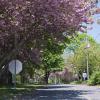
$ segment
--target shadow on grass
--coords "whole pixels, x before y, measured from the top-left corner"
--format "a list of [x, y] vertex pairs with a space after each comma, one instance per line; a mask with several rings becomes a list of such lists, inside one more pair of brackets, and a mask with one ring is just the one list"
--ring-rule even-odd
[[34, 90], [43, 86], [39, 85], [34, 85], [30, 84], [32, 85], [28, 84], [30, 85], [22, 84], [20, 84], [15, 87], [17, 88], [6, 86], [0, 86], [0, 100], [13, 100], [14, 97], [18, 95], [21, 95], [29, 93]]

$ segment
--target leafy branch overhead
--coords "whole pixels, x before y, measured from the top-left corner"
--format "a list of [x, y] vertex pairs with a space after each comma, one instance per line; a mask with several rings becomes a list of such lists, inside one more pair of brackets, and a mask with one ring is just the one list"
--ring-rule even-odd
[[[45, 34], [47, 34], [51, 37], [58, 42], [62, 42], [65, 38], [65, 37], [62, 32], [66, 32], [66, 37], [70, 35], [72, 35], [82, 27], [81, 24], [83, 22], [87, 23], [89, 21], [88, 18], [90, 10], [95, 7], [96, 2], [93, 2], [89, 0], [12, 0], [0, 0], [0, 51], [1, 55], [0, 60], [4, 58], [7, 54], [9, 56], [10, 54], [10, 52], [14, 51], [14, 50], [17, 45], [17, 52], [13, 52], [17, 54], [16, 55], [20, 56], [19, 58], [23, 60], [22, 58], [32, 58], [31, 55], [34, 54], [32, 55], [40, 54], [41, 49], [45, 46], [44, 45], [45, 37], [44, 39]], [[40, 57], [40, 55], [37, 56], [36, 59]], [[20, 42], [22, 44], [19, 46]], [[15, 39], [16, 41], [16, 46], [15, 43]], [[29, 45], [34, 44], [31, 46]], [[11, 58], [11, 57], [8, 58], [12, 59]]]

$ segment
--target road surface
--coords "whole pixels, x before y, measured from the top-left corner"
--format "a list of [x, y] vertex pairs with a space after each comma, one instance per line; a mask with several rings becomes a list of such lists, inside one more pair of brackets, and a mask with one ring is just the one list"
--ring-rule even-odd
[[79, 85], [68, 85], [62, 84], [64, 85], [49, 85], [45, 86], [41, 89], [38, 89], [34, 91], [31, 93], [24, 95], [17, 97], [19, 98], [13, 99], [15, 100], [100, 100], [100, 87], [93, 86]]

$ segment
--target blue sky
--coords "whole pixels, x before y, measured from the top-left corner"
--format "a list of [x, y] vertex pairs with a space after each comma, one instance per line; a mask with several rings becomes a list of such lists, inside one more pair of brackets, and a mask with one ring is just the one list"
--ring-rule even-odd
[[[95, 21], [94, 24], [90, 25], [94, 28], [92, 30], [88, 30], [87, 33], [93, 37], [99, 44], [100, 42], [100, 23], [99, 26], [96, 22], [97, 19], [100, 19], [100, 14], [96, 14], [98, 15], [94, 15], [93, 17]], [[66, 52], [66, 49], [63, 55], [62, 55], [65, 60], [67, 59], [68, 55], [70, 55], [70, 53], [68, 52]], [[97, 6], [99, 6], [100, 8], [100, 1]]]
[[[93, 15], [95, 22], [93, 25], [90, 25], [94, 28], [91, 30], [89, 30], [87, 31], [89, 35], [92, 35], [95, 40], [99, 43], [100, 43], [100, 23], [99, 26], [96, 22], [97, 19], [100, 19], [100, 14], [98, 14], [94, 16]], [[98, 5], [100, 8], [100, 3]]]

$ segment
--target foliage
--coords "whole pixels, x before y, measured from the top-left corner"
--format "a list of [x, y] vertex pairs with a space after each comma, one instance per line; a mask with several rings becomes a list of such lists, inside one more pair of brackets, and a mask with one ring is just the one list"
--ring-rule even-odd
[[88, 37], [90, 45], [90, 48], [86, 48], [87, 44], [85, 41], [87, 40], [85, 40], [87, 36], [85, 34], [85, 38], [83, 34], [81, 37], [81, 34], [78, 38], [77, 36], [75, 40], [79, 41], [74, 43], [73, 41], [74, 46], [75, 45], [79, 45], [75, 48], [74, 49], [74, 54], [69, 56], [67, 59], [67, 66], [68, 66], [72, 65], [74, 73], [76, 73], [80, 76], [78, 77], [82, 77], [82, 73], [87, 70], [87, 64], [86, 66], [87, 60], [87, 54], [88, 56], [89, 65], [88, 63], [89, 66], [89, 72], [90, 76], [93, 72], [94, 71], [99, 70], [100, 66], [100, 51], [99, 53], [100, 48], [99, 44], [97, 44], [89, 35]]
[[62, 70], [64, 63], [64, 61], [62, 57], [61, 56], [62, 52], [63, 53], [65, 46], [65, 44], [64, 43], [60, 43], [59, 41], [59, 43], [52, 41], [52, 38], [47, 38], [47, 41], [45, 46], [46, 46], [43, 50], [41, 58], [41, 64], [42, 64], [41, 68], [44, 70], [45, 74], [45, 79], [48, 84], [48, 78], [50, 73], [57, 70]]
[[90, 78], [88, 82], [89, 85], [100, 85], [100, 71], [94, 71]]
[[[45, 39], [44, 40], [44, 35], [47, 34], [49, 34], [53, 39], [57, 41], [61, 41], [65, 38], [63, 34], [63, 32], [66, 32], [66, 36], [71, 35], [81, 28], [80, 24], [83, 22], [87, 23], [88, 21], [88, 17], [86, 17], [87, 13], [94, 7], [95, 3], [96, 2], [90, 2], [90, 0], [45, 0], [16, 0], [12, 1], [6, 0], [0, 0], [0, 54], [1, 52], [0, 60], [2, 61], [1, 64], [2, 65], [10, 59], [14, 59], [15, 53], [17, 56], [17, 58], [19, 58], [22, 60], [30, 59], [31, 58], [36, 63], [35, 56], [37, 60], [38, 59], [40, 58], [40, 49], [43, 48]], [[16, 40], [16, 44], [15, 42]]]
[[22, 82], [25, 83], [34, 83], [32, 82], [37, 83], [41, 83], [44, 81], [42, 80], [44, 76], [44, 72], [41, 66], [42, 65], [37, 65], [34, 63], [28, 60], [28, 61], [24, 63], [22, 72], [21, 73]]
[[86, 39], [88, 39], [88, 41], [92, 41], [90, 42], [95, 43], [95, 39], [94, 41], [93, 37], [90, 36], [85, 33], [80, 34], [82, 33], [77, 33], [76, 37], [75, 35], [74, 37], [71, 41], [70, 39], [70, 42], [67, 47], [66, 49], [75, 53], [75, 52], [77, 49], [78, 48], [79, 48], [82, 43], [86, 42]]
[[52, 38], [49, 38], [46, 43], [46, 46], [43, 51], [42, 56], [42, 62], [43, 66], [48, 67], [48, 71], [49, 70], [53, 68], [56, 69], [54, 68], [58, 68], [62, 66], [63, 64], [63, 60], [61, 56], [61, 55], [63, 52], [65, 48], [65, 44], [63, 43], [58, 43], [53, 41]]
[[62, 55], [53, 54], [50, 52], [45, 52], [42, 54], [44, 54], [42, 59], [43, 69], [45, 73], [44, 77], [45, 79], [46, 85], [48, 82], [48, 78], [51, 72], [53, 72], [58, 71], [63, 69], [64, 65], [64, 61], [62, 57], [60, 56]]
[[53, 54], [49, 52], [44, 52], [44, 53], [43, 57], [42, 62], [45, 68], [46, 66], [48, 70], [48, 71], [59, 70], [61, 70], [62, 69], [63, 61], [62, 57], [59, 55]]

